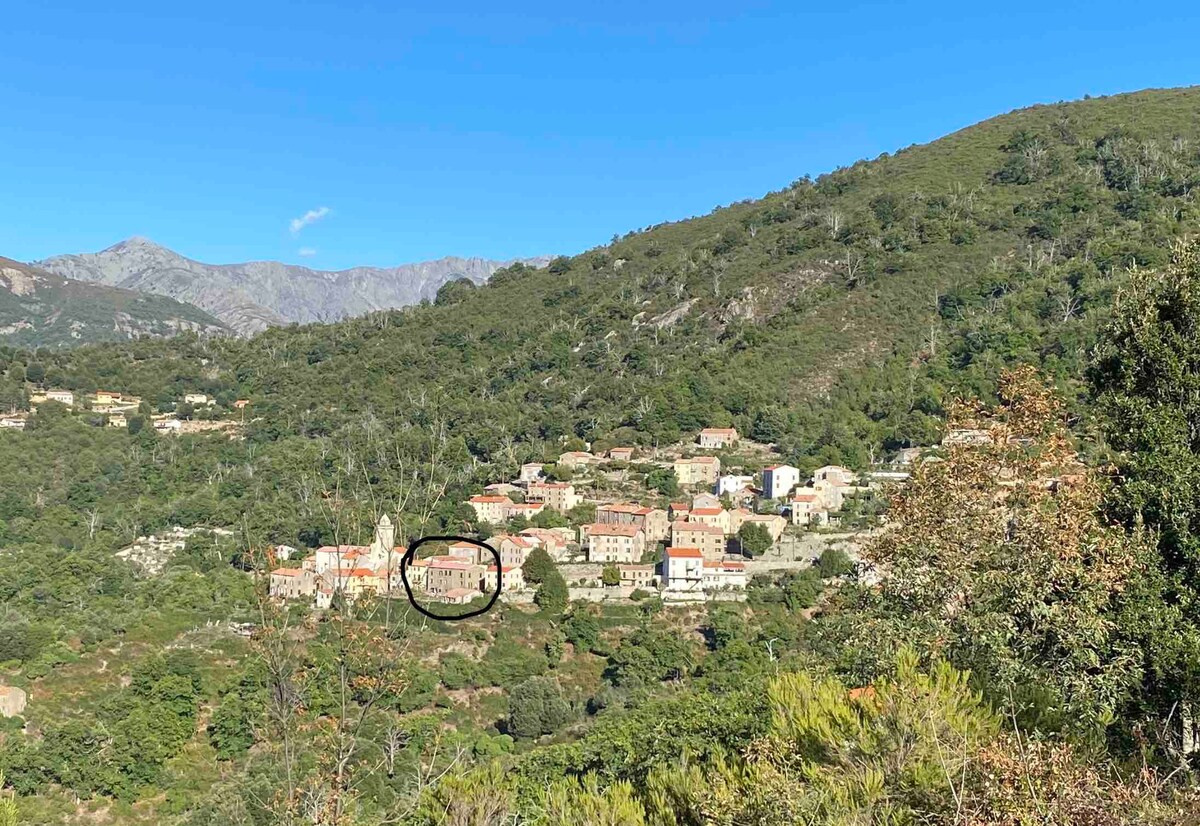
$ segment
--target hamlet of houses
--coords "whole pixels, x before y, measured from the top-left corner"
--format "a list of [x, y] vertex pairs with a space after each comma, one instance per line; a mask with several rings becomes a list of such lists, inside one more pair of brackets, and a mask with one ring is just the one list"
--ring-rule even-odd
[[[530, 592], [521, 570], [533, 549], [542, 548], [557, 565], [595, 572], [589, 580], [599, 586], [600, 568], [616, 568], [623, 594], [656, 590], [666, 599], [722, 598], [745, 589], [752, 573], [736, 539], [745, 524], [761, 524], [773, 544], [779, 542], [786, 530], [830, 524], [849, 496], [867, 489], [847, 467], [823, 466], [808, 476], [789, 464], [768, 465], [755, 475], [721, 475], [720, 456], [654, 452], [634, 461], [636, 449], [619, 447], [602, 456], [579, 450], [562, 453], [555, 464], [571, 469], [577, 482], [582, 474], [619, 472], [633, 461], [670, 469], [689, 496], [662, 506], [635, 501], [587, 501], [596, 508], [585, 523], [569, 527], [524, 527], [549, 510], [565, 518], [585, 501], [573, 482], [547, 481], [543, 463], [522, 464], [516, 480], [489, 485], [466, 501], [499, 558], [499, 571], [493, 553], [473, 542], [455, 542], [434, 555], [411, 560], [406, 570], [409, 587], [429, 600], [463, 604], [495, 592], [499, 578], [501, 599], [528, 600]], [[386, 514], [380, 518], [372, 545], [321, 547], [295, 567], [281, 567], [271, 573], [270, 591], [277, 598], [310, 600], [316, 608], [328, 607], [337, 592], [352, 599], [368, 592], [385, 597], [404, 594], [399, 568], [406, 549], [394, 545], [395, 530]], [[738, 446], [740, 439], [734, 428], [712, 428], [701, 431], [696, 443], [701, 450], [719, 451]], [[588, 578], [574, 582], [585, 591]]]
[[[94, 424], [117, 428], [127, 428], [132, 415], [144, 409], [141, 397], [125, 393], [103, 389], [90, 393], [78, 393], [70, 389], [50, 388], [32, 392], [28, 398], [29, 407], [32, 412], [48, 403], [56, 403], [78, 413], [88, 412], [102, 415], [94, 420]], [[181, 419], [177, 414], [168, 412], [148, 416], [148, 425], [158, 432], [170, 435], [228, 430], [235, 426], [235, 422], [218, 420], [207, 413], [205, 419]], [[0, 416], [0, 430], [24, 430], [30, 413], [15, 407], [6, 415]], [[195, 410], [201, 408], [214, 409], [217, 403], [216, 399], [204, 393], [185, 393], [178, 402]], [[249, 400], [239, 399], [233, 403], [233, 409], [244, 412], [249, 404]]]

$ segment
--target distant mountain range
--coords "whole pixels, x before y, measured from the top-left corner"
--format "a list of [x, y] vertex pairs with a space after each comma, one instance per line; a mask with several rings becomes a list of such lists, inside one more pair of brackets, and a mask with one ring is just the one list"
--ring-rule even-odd
[[[269, 261], [218, 265], [197, 262], [144, 238], [134, 237], [97, 253], [56, 256], [33, 264], [38, 268], [71, 279], [166, 296], [198, 307], [237, 333], [248, 335], [279, 324], [335, 321], [377, 310], [407, 306], [435, 296], [441, 285], [463, 277], [481, 285], [497, 270], [516, 262], [453, 257], [386, 268], [361, 267], [329, 272]], [[536, 267], [547, 264], [551, 256], [522, 260]]]
[[108, 341], [117, 341], [147, 336], [162, 337], [189, 331], [205, 334], [230, 333], [229, 327], [197, 307], [163, 296], [74, 280], [0, 256], [0, 339], [9, 344], [28, 347], [59, 346]]

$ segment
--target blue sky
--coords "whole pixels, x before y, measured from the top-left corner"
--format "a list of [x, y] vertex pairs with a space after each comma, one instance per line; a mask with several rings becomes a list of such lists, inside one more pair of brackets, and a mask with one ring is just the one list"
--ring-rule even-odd
[[[923, 3], [611, 2], [579, 4], [435, 4], [320, 2], [97, 3], [48, 1], [6, 7], [0, 70], [0, 255], [27, 261], [58, 253], [98, 250], [130, 235], [144, 235], [204, 262], [278, 259], [323, 268], [393, 264], [455, 254], [501, 258], [587, 249], [630, 229], [707, 212], [716, 205], [759, 195], [801, 177], [933, 138], [990, 116], [1033, 103], [1200, 82], [1200, 56], [1193, 41], [1200, 14], [1175, 4], [1095, 3], [1060, 9], [1049, 3]], [[318, 214], [295, 232], [293, 220]]]

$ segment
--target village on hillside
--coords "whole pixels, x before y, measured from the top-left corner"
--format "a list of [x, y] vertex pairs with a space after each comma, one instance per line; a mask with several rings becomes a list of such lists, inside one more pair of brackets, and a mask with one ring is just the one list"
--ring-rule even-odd
[[[613, 446], [599, 455], [583, 450], [564, 451], [553, 464], [525, 463], [514, 480], [489, 485], [467, 500], [477, 535], [499, 554], [500, 567], [489, 550], [469, 542], [445, 543], [410, 561], [405, 573], [416, 598], [461, 605], [495, 594], [499, 576], [501, 600], [531, 602], [535, 584], [526, 580], [525, 565], [535, 550], [541, 549], [568, 582], [570, 598], [596, 601], [641, 599], [654, 594], [665, 601], [742, 600], [753, 577], [811, 565], [836, 540], [853, 553], [853, 532], [868, 526], [880, 485], [902, 482], [920, 450], [902, 451], [890, 467], [860, 476], [847, 468], [830, 464], [806, 474], [788, 464], [768, 464], [771, 448], [741, 438], [734, 428], [705, 428], [692, 443], [658, 450]], [[380, 516], [371, 545], [322, 546], [302, 559], [283, 562], [270, 573], [270, 594], [277, 599], [307, 601], [317, 609], [328, 607], [339, 594], [350, 600], [366, 594], [403, 597], [401, 563], [407, 549], [395, 543], [395, 525], [387, 514]]]
[[29, 411], [13, 410], [0, 416], [0, 431], [20, 431], [26, 428], [31, 415], [47, 404], [60, 405], [73, 414], [86, 415], [91, 423], [100, 426], [136, 430], [148, 425], [161, 434], [174, 435], [220, 431], [232, 434], [244, 419], [250, 403], [245, 399], [230, 400], [228, 410], [219, 404], [215, 397], [201, 392], [184, 393], [181, 397], [157, 404], [159, 412], [155, 413], [147, 402], [135, 395], [109, 390], [98, 390], [92, 393], [83, 393], [61, 388], [34, 389], [28, 396]]

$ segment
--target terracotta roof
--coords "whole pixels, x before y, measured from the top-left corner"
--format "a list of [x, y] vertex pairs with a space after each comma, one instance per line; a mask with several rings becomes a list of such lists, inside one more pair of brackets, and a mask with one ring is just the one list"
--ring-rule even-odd
[[445, 596], [449, 598], [459, 598], [474, 593], [479, 593], [473, 589], [461, 588], [454, 588], [446, 592]]
[[452, 549], [454, 548], [458, 548], [475, 549], [479, 547], [473, 543], [462, 541], [451, 543], [448, 547]]
[[681, 546], [679, 547], [668, 547], [665, 552], [668, 558], [703, 558], [703, 555], [699, 549], [694, 547], [687, 547]]
[[489, 543], [496, 543], [508, 541], [521, 548], [528, 548], [532, 546], [529, 540], [524, 537], [518, 535], [504, 534], [494, 536], [489, 539]]
[[724, 512], [724, 509], [720, 507], [704, 507], [700, 508], [695, 508], [690, 511], [690, 514], [694, 516], [713, 516], [718, 515]]
[[317, 549], [317, 553], [336, 553], [343, 555], [355, 552], [360, 553], [367, 550], [367, 546], [349, 545], [339, 545], [337, 546], [322, 546]]
[[376, 572], [368, 568], [361, 568], [355, 568], [349, 571], [348, 576], [361, 578], [368, 577], [375, 577], [377, 576]]
[[736, 428], [703, 428], [700, 432], [707, 435], [731, 435], [736, 433]]
[[469, 501], [473, 503], [507, 503], [512, 504], [508, 497], [499, 495], [477, 495], [471, 497]]
[[812, 502], [817, 501], [818, 497], [813, 494], [800, 494], [793, 497], [791, 501], [796, 502]]
[[291, 568], [278, 568], [271, 572], [272, 575], [286, 576], [291, 577], [300, 575], [304, 573], [303, 569]]
[[614, 524], [597, 524], [588, 525], [587, 531], [589, 535], [597, 535], [620, 536], [633, 537], [638, 533], [642, 532], [641, 527], [636, 525]]
[[702, 457], [683, 458], [677, 459], [675, 463], [694, 464], [713, 464], [718, 461], [716, 457], [710, 457], [700, 456]]
[[723, 536], [724, 532], [719, 526], [696, 522], [686, 522], [678, 521], [671, 524], [672, 532], [678, 530], [682, 532], [691, 531], [695, 531], [707, 533], [718, 533]]
[[429, 567], [434, 568], [450, 570], [469, 570], [476, 565], [454, 557], [431, 557]]
[[731, 571], [745, 571], [745, 563], [734, 560], [727, 560], [713, 561], [707, 560], [703, 563], [705, 568], [726, 570]]
[[560, 490], [562, 489], [573, 488], [573, 485], [566, 483], [534, 482], [530, 482], [530, 490], [537, 488], [556, 489]]

